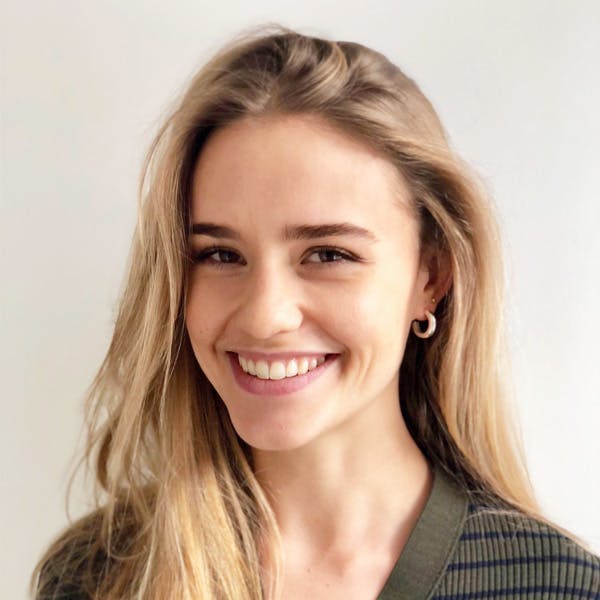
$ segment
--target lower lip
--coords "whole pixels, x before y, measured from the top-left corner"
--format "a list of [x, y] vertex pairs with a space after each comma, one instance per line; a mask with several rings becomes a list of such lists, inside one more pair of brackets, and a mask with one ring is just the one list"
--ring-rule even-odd
[[339, 355], [327, 355], [325, 361], [314, 369], [304, 374], [278, 380], [263, 379], [250, 375], [243, 370], [239, 362], [237, 354], [228, 352], [228, 356], [236, 382], [245, 391], [255, 395], [270, 396], [286, 395], [301, 390], [321, 376], [333, 363]]

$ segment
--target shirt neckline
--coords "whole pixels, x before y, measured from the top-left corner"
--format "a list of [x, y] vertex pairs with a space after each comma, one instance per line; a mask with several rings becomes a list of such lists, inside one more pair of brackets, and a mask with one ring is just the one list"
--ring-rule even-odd
[[444, 473], [439, 466], [434, 465], [432, 489], [424, 507], [392, 571], [376, 600], [395, 600], [399, 598], [409, 598], [413, 600], [426, 600], [432, 593], [445, 570], [462, 531], [468, 508], [468, 498], [466, 493]]

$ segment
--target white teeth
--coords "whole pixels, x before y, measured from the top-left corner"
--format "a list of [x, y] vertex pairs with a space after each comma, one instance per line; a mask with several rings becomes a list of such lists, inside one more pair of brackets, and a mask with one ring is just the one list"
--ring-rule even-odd
[[285, 375], [287, 376], [285, 377], [290, 377], [294, 376], [298, 374], [298, 365], [296, 359], [292, 359], [292, 360], [288, 362]]
[[269, 377], [269, 367], [267, 363], [265, 361], [259, 360], [256, 364], [256, 374], [259, 378], [264, 379], [268, 379]]
[[286, 362], [280, 361], [276, 361], [269, 365], [265, 360], [259, 360], [255, 362], [251, 359], [244, 358], [238, 355], [238, 361], [244, 371], [261, 379], [279, 380], [285, 378], [304, 374], [325, 362], [325, 356], [307, 358], [307, 357], [298, 358], [294, 358]]
[[273, 380], [277, 380], [282, 379], [286, 377], [286, 369], [284, 363], [278, 361], [273, 363], [272, 362], [269, 373], [269, 378]]

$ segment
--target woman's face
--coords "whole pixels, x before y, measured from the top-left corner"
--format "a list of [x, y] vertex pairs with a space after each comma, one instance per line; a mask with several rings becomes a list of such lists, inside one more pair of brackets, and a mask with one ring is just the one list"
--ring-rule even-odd
[[[190, 247], [196, 260], [191, 269], [185, 320], [197, 362], [224, 402], [237, 433], [253, 448], [267, 450], [293, 449], [318, 440], [332, 439], [340, 435], [356, 435], [362, 424], [399, 409], [398, 386], [399, 369], [411, 321], [422, 317], [431, 297], [427, 273], [419, 264], [418, 224], [411, 210], [408, 192], [387, 160], [313, 116], [279, 116], [260, 119], [248, 118], [216, 131], [204, 146], [193, 174]], [[244, 372], [238, 357], [252, 370], [251, 360], [258, 375]]]

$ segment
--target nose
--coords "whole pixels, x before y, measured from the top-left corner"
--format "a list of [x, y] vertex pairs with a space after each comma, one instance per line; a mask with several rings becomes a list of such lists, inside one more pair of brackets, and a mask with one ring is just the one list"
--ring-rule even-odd
[[274, 337], [278, 334], [295, 330], [302, 324], [303, 314], [299, 303], [300, 295], [296, 279], [297, 275], [271, 260], [271, 264], [259, 264], [248, 273], [243, 292], [239, 300], [239, 306], [236, 317], [236, 324], [249, 339], [266, 340]]

